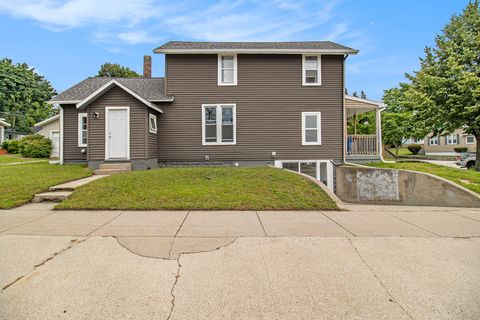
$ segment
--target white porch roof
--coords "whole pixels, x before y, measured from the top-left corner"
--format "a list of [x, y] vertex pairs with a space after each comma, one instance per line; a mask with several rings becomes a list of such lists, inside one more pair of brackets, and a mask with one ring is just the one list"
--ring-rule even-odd
[[382, 110], [385, 106], [383, 102], [366, 99], [345, 95], [345, 107], [348, 118], [356, 114], [360, 114], [372, 111], [377, 110], [377, 109]]

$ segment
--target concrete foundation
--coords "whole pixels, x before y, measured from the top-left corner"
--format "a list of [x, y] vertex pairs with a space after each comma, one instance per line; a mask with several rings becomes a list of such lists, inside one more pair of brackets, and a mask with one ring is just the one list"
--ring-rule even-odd
[[354, 203], [388, 204], [405, 205], [428, 206], [465, 207], [480, 207], [480, 196], [473, 192], [448, 180], [432, 175], [418, 172], [399, 170], [358, 167], [349, 167], [343, 166], [336, 169], [336, 193], [339, 198], [344, 201]]
[[[119, 161], [122, 162], [130, 162], [132, 166], [132, 170], [146, 170], [158, 168], [158, 159], [134, 159], [136, 160], [124, 161]], [[115, 163], [115, 161], [94, 160], [90, 160], [89, 159], [88, 164], [89, 169], [95, 170], [99, 169], [100, 165], [100, 164], [107, 163]]]

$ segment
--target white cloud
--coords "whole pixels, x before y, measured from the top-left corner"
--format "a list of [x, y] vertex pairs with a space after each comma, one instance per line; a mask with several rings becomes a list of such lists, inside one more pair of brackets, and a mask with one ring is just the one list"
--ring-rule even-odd
[[62, 2], [57, 0], [0, 0], [0, 11], [8, 13], [15, 17], [32, 19], [47, 27], [60, 30], [73, 28], [84, 27], [89, 24], [96, 23], [101, 23], [122, 22], [130, 25], [134, 25], [140, 21], [151, 18], [160, 14], [161, 8], [151, 0], [137, 0], [133, 1], [125, 0], [71, 0]]
[[338, 4], [343, 0], [221, 0], [210, 4], [193, 0], [170, 1], [165, 0], [39, 0], [0, 0], [0, 11], [17, 18], [30, 19], [51, 30], [62, 31], [73, 29], [85, 29], [93, 35], [92, 40], [97, 43], [102, 43], [116, 50], [123, 45], [135, 45], [147, 43], [157, 43], [161, 40], [174, 39], [189, 39], [213, 41], [277, 41], [300, 40], [328, 40], [337, 41], [341, 40], [356, 41], [363, 39], [363, 35], [353, 36], [349, 25], [344, 18], [338, 16]]

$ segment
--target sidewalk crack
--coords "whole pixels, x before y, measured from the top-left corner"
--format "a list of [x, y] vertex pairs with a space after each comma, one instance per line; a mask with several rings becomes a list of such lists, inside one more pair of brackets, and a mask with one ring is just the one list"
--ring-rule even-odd
[[22, 279], [26, 277], [36, 270], [38, 268], [44, 265], [49, 261], [53, 260], [56, 257], [62, 254], [76, 245], [88, 239], [86, 238], [82, 239], [72, 239], [67, 247], [64, 248], [50, 256], [41, 262], [33, 266], [33, 268], [27, 273], [23, 275], [22, 275], [2, 288], [2, 291], [7, 289]]
[[190, 213], [190, 211], [188, 211], [181, 223], [174, 236], [173, 237], [172, 242], [171, 242], [168, 254], [169, 259], [171, 256], [171, 254], [175, 240], [180, 231], [183, 226], [183, 225]]
[[360, 259], [362, 262], [369, 270], [386, 292], [387, 294], [390, 298], [389, 300], [397, 305], [409, 318], [413, 320], [413, 318], [401, 304], [397, 301], [383, 282], [378, 275], [374, 272], [373, 268], [369, 265], [367, 263], [360, 253], [356, 246], [352, 242], [351, 238], [347, 238], [350, 244], [354, 250], [356, 254]]
[[172, 298], [171, 302], [171, 306], [169, 314], [167, 318], [167, 320], [169, 320], [171, 317], [173, 313], [175, 307], [175, 303], [176, 297], [174, 293], [174, 291], [180, 277], [180, 270], [182, 266], [180, 263], [180, 254], [179, 256], [176, 260], [178, 265], [177, 272], [175, 276], [175, 280], [170, 292], [170, 294]]

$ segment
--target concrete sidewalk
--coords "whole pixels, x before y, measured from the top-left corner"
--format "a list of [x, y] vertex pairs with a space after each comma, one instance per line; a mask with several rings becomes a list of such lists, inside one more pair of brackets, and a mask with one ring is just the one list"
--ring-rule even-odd
[[349, 211], [278, 211], [266, 212], [242, 211], [51, 211], [52, 204], [41, 203], [28, 205], [12, 210], [0, 210], [0, 287], [0, 319], [44, 319], [60, 317], [66, 319], [331, 319], [476, 319], [480, 312], [480, 209], [347, 205]]

